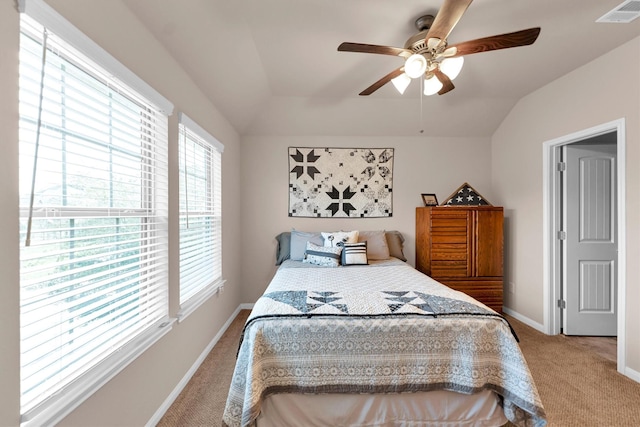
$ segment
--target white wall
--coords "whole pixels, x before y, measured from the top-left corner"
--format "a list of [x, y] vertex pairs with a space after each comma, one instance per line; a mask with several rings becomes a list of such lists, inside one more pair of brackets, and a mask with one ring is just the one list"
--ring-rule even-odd
[[[141, 27], [135, 16], [118, 0], [49, 0], [49, 4], [126, 66], [174, 103], [176, 112], [182, 110], [225, 145], [222, 164], [223, 174], [223, 275], [227, 280], [224, 293], [210, 299], [123, 371], [61, 421], [60, 426], [141, 426], [147, 423], [241, 303], [239, 243], [237, 237], [240, 233], [240, 145], [237, 133], [198, 89], [181, 68], [166, 52], [160, 43]], [[0, 289], [0, 426], [14, 426], [19, 424], [19, 294], [17, 164], [19, 15], [12, 1], [1, 1], [0, 6], [0, 139], [2, 146], [0, 161], [0, 251], [0, 275], [3, 279]], [[177, 211], [177, 113], [170, 117], [170, 163], [174, 179], [170, 188], [170, 233], [173, 238], [177, 237], [176, 217]], [[178, 308], [177, 265], [177, 245], [170, 247], [170, 314], [175, 316]]]
[[492, 138], [493, 190], [498, 196], [497, 202], [506, 205], [506, 267], [505, 282], [512, 281], [515, 287], [515, 293], [505, 292], [505, 306], [536, 322], [543, 323], [543, 287], [542, 266], [543, 262], [542, 207], [542, 144], [546, 141], [622, 118], [626, 120], [626, 194], [619, 195], [626, 198], [627, 244], [626, 322], [627, 364], [632, 370], [640, 371], [640, 311], [635, 307], [640, 298], [640, 222], [638, 214], [640, 206], [640, 142], [640, 38], [637, 38], [531, 94], [522, 99], [503, 122]]
[[[422, 205], [421, 193], [436, 193], [440, 203], [466, 181], [490, 201], [495, 201], [490, 183], [490, 147], [488, 138], [379, 137], [334, 137], [292, 136], [271, 137], [244, 137], [242, 141], [242, 189], [243, 259], [250, 260], [251, 268], [242, 269], [243, 301], [255, 302], [269, 282], [275, 270], [276, 234], [293, 229], [315, 231], [397, 229], [405, 235], [405, 254], [412, 265], [415, 261], [415, 208]], [[336, 218], [288, 218], [288, 150], [289, 146], [316, 147], [394, 147], [393, 214], [391, 218], [340, 219]]]

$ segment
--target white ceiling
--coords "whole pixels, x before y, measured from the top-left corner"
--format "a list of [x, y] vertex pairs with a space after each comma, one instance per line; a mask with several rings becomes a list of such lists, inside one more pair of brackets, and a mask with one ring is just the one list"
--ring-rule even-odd
[[242, 135], [267, 135], [416, 136], [422, 131], [431, 136], [490, 136], [520, 98], [624, 43], [640, 35], [640, 18], [628, 24], [595, 23], [597, 19], [620, 4], [623, 0], [475, 0], [450, 35], [448, 44], [534, 27], [542, 27], [540, 36], [534, 45], [467, 56], [462, 73], [455, 81], [456, 90], [442, 96], [419, 97], [419, 81], [413, 82], [402, 96], [389, 84], [369, 96], [361, 97], [357, 93], [403, 63], [398, 57], [337, 51], [338, 44], [345, 41], [402, 47], [407, 39], [416, 32], [414, 20], [425, 13], [436, 14], [442, 0], [123, 0], [190, 75], [195, 82]]

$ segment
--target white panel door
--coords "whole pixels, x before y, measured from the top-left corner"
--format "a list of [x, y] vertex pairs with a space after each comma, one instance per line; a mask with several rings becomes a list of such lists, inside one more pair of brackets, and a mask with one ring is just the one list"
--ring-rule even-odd
[[[565, 275], [564, 298], [566, 304], [564, 333], [568, 335], [615, 336], [617, 332], [616, 294], [617, 290], [616, 264], [617, 260], [616, 191], [616, 144], [607, 143], [607, 134], [585, 142], [567, 145], [565, 149], [566, 168], [565, 219], [566, 240], [565, 249]], [[615, 140], [615, 133], [609, 139]]]

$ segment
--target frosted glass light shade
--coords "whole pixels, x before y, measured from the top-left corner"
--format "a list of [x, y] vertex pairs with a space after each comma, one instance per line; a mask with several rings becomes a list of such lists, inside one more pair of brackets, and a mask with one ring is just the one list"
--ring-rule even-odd
[[402, 74], [395, 78], [391, 80], [393, 84], [400, 94], [403, 94], [406, 89], [410, 83], [411, 79], [406, 73], [402, 73]]
[[424, 89], [423, 91], [424, 95], [429, 96], [436, 94], [443, 86], [442, 82], [434, 76], [431, 77], [424, 80]]
[[417, 78], [421, 76], [425, 73], [427, 66], [427, 62], [426, 58], [422, 55], [418, 54], [413, 54], [406, 60], [405, 65], [405, 73], [411, 78]]
[[464, 61], [464, 57], [460, 56], [458, 57], [450, 58], [446, 58], [441, 62], [440, 66], [440, 70], [449, 77], [450, 80], [454, 80], [460, 73], [463, 66]]

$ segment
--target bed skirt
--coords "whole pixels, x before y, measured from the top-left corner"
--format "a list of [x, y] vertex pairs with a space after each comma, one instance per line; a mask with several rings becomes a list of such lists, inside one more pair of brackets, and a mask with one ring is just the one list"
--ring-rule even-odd
[[276, 394], [268, 396], [263, 403], [261, 415], [257, 418], [257, 427], [339, 426], [362, 427], [493, 427], [504, 425], [507, 421], [500, 404], [500, 397], [491, 391], [486, 390], [472, 395], [465, 395], [454, 392], [438, 391], [392, 394]]

